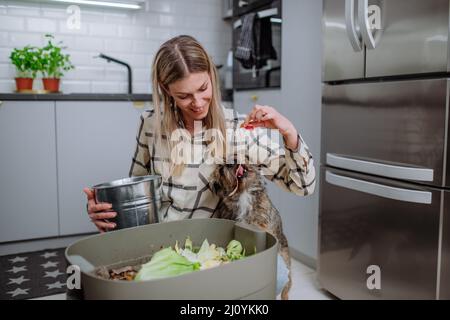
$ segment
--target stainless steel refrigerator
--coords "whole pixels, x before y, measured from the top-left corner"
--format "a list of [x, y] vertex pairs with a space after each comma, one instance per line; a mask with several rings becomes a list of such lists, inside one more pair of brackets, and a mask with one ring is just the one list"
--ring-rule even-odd
[[449, 21], [449, 0], [323, 0], [323, 75], [321, 175], [320, 194], [318, 278], [324, 288], [339, 298], [346, 299], [450, 299], [450, 157], [448, 153], [450, 80]]

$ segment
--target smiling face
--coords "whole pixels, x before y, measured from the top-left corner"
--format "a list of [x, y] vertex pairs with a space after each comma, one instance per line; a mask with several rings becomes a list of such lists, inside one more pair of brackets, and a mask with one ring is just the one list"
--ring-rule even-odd
[[176, 106], [180, 109], [184, 119], [187, 125], [192, 125], [195, 120], [202, 120], [207, 116], [212, 98], [212, 91], [211, 78], [207, 72], [199, 72], [195, 73], [190, 73], [185, 77], [168, 85], [169, 94], [175, 99]]

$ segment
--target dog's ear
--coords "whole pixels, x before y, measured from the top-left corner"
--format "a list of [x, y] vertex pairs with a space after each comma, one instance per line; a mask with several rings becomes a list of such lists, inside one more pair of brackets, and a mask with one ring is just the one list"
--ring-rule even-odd
[[221, 191], [221, 187], [219, 183], [215, 181], [216, 182], [213, 182], [209, 183], [210, 191], [211, 189], [212, 193], [216, 194], [216, 195]]

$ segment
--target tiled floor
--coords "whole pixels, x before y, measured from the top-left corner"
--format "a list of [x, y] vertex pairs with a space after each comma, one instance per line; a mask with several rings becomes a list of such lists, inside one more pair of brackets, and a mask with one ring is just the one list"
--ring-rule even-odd
[[[316, 279], [316, 271], [301, 263], [296, 260], [292, 260], [291, 273], [292, 271], [292, 279], [293, 283], [288, 297], [292, 300], [327, 300], [336, 299], [332, 295], [321, 289]], [[66, 300], [66, 294], [59, 294], [35, 299], [33, 300]]]
[[316, 279], [316, 274], [315, 270], [303, 264], [296, 260], [292, 259], [291, 266], [292, 286], [289, 295], [289, 300], [327, 300], [336, 299], [336, 298], [320, 288], [320, 286]]

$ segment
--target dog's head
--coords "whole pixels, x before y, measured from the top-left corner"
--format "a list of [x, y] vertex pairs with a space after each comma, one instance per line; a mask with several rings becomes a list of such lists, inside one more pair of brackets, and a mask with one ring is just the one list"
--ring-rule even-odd
[[247, 189], [252, 182], [257, 178], [257, 172], [255, 167], [244, 164], [225, 164], [217, 166], [211, 176], [210, 185], [211, 191], [221, 198], [231, 197], [232, 195], [241, 193], [243, 190]]

